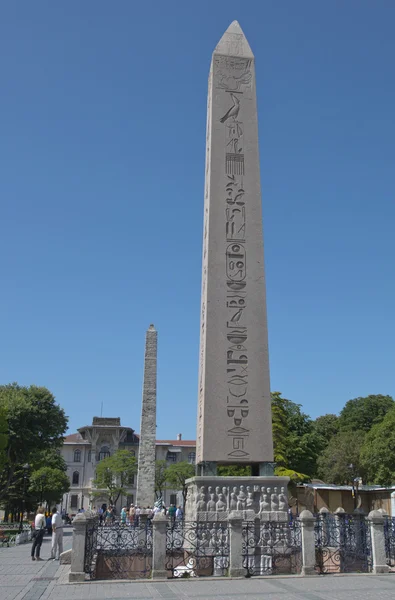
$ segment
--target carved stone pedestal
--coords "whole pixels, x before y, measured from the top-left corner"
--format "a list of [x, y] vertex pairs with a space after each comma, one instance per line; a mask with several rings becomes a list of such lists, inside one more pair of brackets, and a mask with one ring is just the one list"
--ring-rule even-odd
[[282, 521], [287, 520], [288, 503], [287, 492], [288, 477], [231, 477], [209, 476], [198, 476], [187, 480], [188, 490], [185, 512], [185, 521], [205, 521], [209, 522], [228, 521], [230, 513], [237, 511], [243, 521], [255, 520], [258, 516], [261, 520], [271, 520]]

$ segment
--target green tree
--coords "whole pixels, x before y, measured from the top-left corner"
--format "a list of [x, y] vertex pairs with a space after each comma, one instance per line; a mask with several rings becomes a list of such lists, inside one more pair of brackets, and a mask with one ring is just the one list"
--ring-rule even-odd
[[163, 498], [163, 493], [165, 489], [167, 489], [166, 483], [167, 471], [167, 464], [166, 460], [158, 460], [155, 464], [155, 493], [157, 498]]
[[169, 488], [174, 489], [178, 491], [182, 491], [183, 501], [183, 507], [185, 511], [185, 506], [187, 494], [186, 480], [195, 476], [195, 466], [185, 461], [177, 463], [170, 464], [167, 470], [167, 481]]
[[272, 422], [274, 453], [274, 460], [276, 464], [276, 475], [287, 475], [294, 481], [300, 481], [308, 479], [314, 475], [316, 468], [316, 461], [319, 450], [319, 439], [313, 428], [311, 419], [301, 411], [301, 406], [281, 396], [281, 392], [272, 392]]
[[251, 465], [218, 465], [217, 472], [218, 476], [238, 477], [241, 476], [251, 476]]
[[0, 406], [0, 473], [4, 469], [6, 462], [7, 455], [6, 451], [8, 440], [8, 429], [7, 412], [5, 406]]
[[394, 407], [394, 401], [391, 396], [375, 395], [370, 395], [366, 397], [359, 397], [348, 401], [340, 413], [339, 422], [339, 428], [343, 431], [369, 431], [375, 425], [381, 422], [389, 410]]
[[392, 485], [395, 480], [395, 409], [391, 409], [385, 416], [381, 422], [373, 426], [371, 430], [366, 435], [361, 452], [361, 463], [366, 474], [368, 483], [386, 486]]
[[313, 430], [318, 436], [323, 446], [326, 446], [332, 438], [332, 437], [338, 433], [339, 429], [339, 417], [334, 414], [326, 414], [316, 418], [312, 423]]
[[6, 502], [9, 487], [15, 484], [16, 469], [25, 463], [30, 463], [31, 459], [39, 451], [60, 447], [63, 442], [63, 438], [67, 428], [67, 418], [63, 409], [56, 404], [54, 396], [47, 388], [34, 386], [24, 387], [14, 384], [0, 386], [0, 409], [7, 414], [8, 431], [5, 464], [0, 473], [0, 501]]
[[128, 487], [137, 471], [137, 462], [134, 455], [128, 449], [119, 449], [113, 455], [102, 460], [96, 465], [96, 476], [94, 483], [96, 489], [93, 495], [97, 496], [101, 495], [101, 490], [106, 490], [110, 504], [115, 504], [121, 494], [126, 495]]
[[43, 500], [50, 508], [52, 504], [56, 504], [61, 501], [63, 494], [69, 491], [69, 478], [64, 470], [48, 466], [44, 466], [33, 472], [30, 478], [29, 493], [30, 495], [35, 497], [37, 503]]
[[323, 452], [318, 458], [317, 463], [318, 476], [327, 483], [338, 484], [350, 484], [355, 477], [364, 477], [364, 470], [360, 458], [361, 450], [365, 435], [364, 431], [341, 431], [332, 438]]

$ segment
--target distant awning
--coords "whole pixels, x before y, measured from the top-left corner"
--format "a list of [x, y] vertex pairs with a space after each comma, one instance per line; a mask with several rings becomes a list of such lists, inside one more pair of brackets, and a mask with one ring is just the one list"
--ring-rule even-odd
[[168, 452], [180, 452], [183, 450], [180, 448], [170, 448], [169, 447]]

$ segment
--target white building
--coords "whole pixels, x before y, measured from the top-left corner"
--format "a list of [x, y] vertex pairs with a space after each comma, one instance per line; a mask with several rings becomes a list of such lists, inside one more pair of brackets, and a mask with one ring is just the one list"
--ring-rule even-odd
[[[67, 465], [67, 473], [70, 479], [70, 491], [63, 496], [61, 508], [72, 515], [82, 508], [86, 509], [92, 506], [100, 506], [107, 501], [107, 496], [93, 498], [92, 494], [96, 463], [120, 449], [129, 449], [138, 458], [139, 437], [132, 428], [121, 425], [120, 418], [94, 417], [91, 425], [79, 428], [77, 433], [66, 436], [62, 450], [62, 455]], [[185, 461], [195, 464], [196, 441], [192, 440], [183, 440], [179, 433], [176, 440], [157, 440], [156, 445], [156, 460], [165, 460], [169, 463]], [[137, 476], [133, 477], [127, 490], [127, 496], [120, 497], [117, 503], [118, 510], [124, 505], [129, 505], [134, 502], [136, 495], [136, 488]], [[172, 490], [166, 490], [163, 497], [165, 505], [182, 503], [182, 495]]]

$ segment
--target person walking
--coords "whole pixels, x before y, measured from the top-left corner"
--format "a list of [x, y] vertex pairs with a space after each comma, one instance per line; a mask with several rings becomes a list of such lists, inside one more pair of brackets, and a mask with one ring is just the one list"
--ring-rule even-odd
[[177, 520], [182, 520], [183, 518], [183, 511], [181, 507], [182, 506], [178, 506], [176, 511], [175, 516]]
[[121, 511], [121, 523], [122, 525], [126, 525], [127, 509], [126, 507], [123, 507]]
[[34, 529], [32, 533], [33, 542], [31, 550], [31, 557], [33, 561], [39, 561], [44, 560], [40, 556], [40, 552], [45, 530], [45, 524], [44, 507], [39, 507], [36, 515], [34, 525]]
[[56, 555], [58, 552], [58, 561], [60, 558], [60, 556], [63, 551], [63, 522], [61, 517], [55, 506], [52, 510], [52, 528], [53, 532], [52, 535], [51, 558], [52, 560], [56, 560]]
[[134, 525], [135, 515], [135, 508], [133, 504], [131, 504], [129, 511], [129, 519], [130, 525]]
[[46, 527], [48, 535], [52, 536], [52, 522], [51, 515], [47, 514], [49, 515], [46, 518]]
[[169, 514], [171, 520], [174, 521], [176, 513], [176, 507], [172, 504], [171, 504], [168, 510], [168, 514]]

